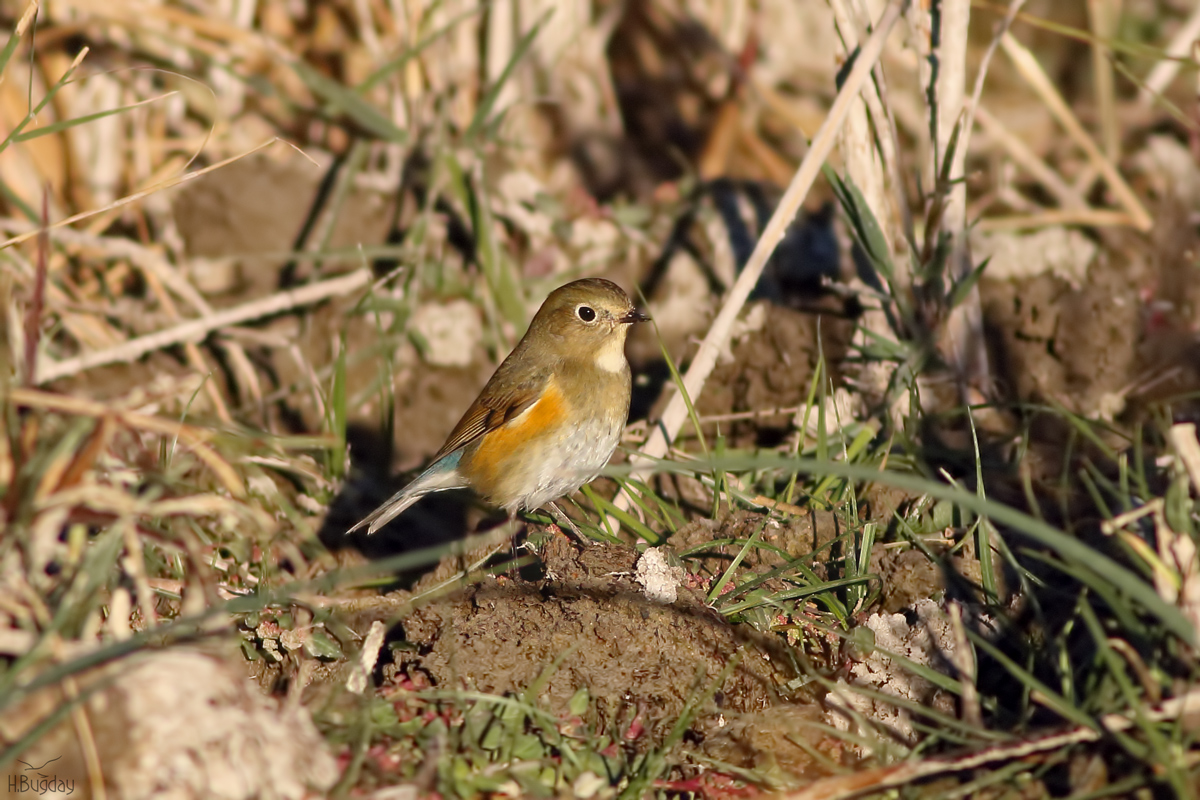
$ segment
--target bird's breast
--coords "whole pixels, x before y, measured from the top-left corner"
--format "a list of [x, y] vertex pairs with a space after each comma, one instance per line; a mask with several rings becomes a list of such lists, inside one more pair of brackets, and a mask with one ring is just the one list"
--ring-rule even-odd
[[487, 488], [501, 483], [504, 476], [520, 460], [533, 442], [553, 435], [569, 418], [571, 409], [556, 380], [551, 377], [539, 398], [516, 417], [481, 436], [474, 447], [464, 454], [465, 467], [476, 489], [485, 495], [492, 494]]
[[627, 371], [622, 374], [604, 373], [585, 382], [578, 381], [569, 372], [550, 379], [538, 400], [518, 416], [487, 434], [465, 452], [460, 471], [467, 475], [474, 489], [495, 504], [509, 509], [537, 507], [572, 491], [593, 478], [607, 463], [617, 443], [627, 417], [629, 400], [629, 376]]

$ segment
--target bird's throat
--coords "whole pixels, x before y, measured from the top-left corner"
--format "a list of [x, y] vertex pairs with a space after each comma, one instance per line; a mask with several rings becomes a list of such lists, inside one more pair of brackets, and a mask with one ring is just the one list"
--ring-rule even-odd
[[627, 366], [624, 350], [626, 336], [624, 329], [618, 329], [604, 340], [595, 353], [595, 363], [598, 368], [611, 373], [619, 373], [625, 370]]

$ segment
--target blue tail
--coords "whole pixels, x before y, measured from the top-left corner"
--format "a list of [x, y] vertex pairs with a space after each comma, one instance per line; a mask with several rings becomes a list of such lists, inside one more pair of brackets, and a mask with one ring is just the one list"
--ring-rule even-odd
[[469, 487], [468, 483], [458, 471], [463, 449], [460, 448], [444, 456], [431, 464], [414, 480], [346, 532], [351, 533], [366, 526], [368, 534], [373, 534], [400, 514], [418, 500], [426, 495], [434, 492]]

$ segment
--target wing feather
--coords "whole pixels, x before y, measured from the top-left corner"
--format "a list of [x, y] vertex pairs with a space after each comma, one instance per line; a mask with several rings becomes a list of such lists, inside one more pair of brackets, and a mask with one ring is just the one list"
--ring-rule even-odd
[[435, 461], [470, 444], [486, 433], [499, 427], [516, 417], [535, 403], [544, 391], [551, 373], [550, 369], [539, 369], [517, 382], [512, 382], [512, 369], [504, 369], [510, 362], [506, 361], [487, 384], [476, 400], [460, 420], [434, 458]]

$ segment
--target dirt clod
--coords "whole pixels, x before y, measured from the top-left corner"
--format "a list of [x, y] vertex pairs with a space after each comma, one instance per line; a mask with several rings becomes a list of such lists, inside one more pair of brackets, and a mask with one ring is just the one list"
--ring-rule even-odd
[[395, 665], [384, 674], [424, 672], [438, 686], [502, 693], [524, 691], [560, 659], [537, 697], [554, 714], [568, 717], [568, 702], [579, 687], [587, 687], [605, 728], [624, 732], [640, 715], [646, 734], [636, 744], [662, 741], [692, 699], [705, 692], [735, 657], [740, 660], [699, 711], [693, 731], [714, 730], [718, 716], [755, 713], [791, 702], [783, 686], [797, 675], [783, 650], [766, 638], [732, 626], [706, 606], [702, 594], [681, 585], [676, 602], [666, 604], [649, 601], [633, 577], [638, 551], [630, 546], [606, 544], [576, 545], [557, 535], [544, 547], [545, 579], [530, 583], [501, 578], [418, 610], [403, 622], [406, 637], [418, 651], [397, 653]]

